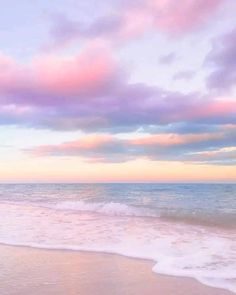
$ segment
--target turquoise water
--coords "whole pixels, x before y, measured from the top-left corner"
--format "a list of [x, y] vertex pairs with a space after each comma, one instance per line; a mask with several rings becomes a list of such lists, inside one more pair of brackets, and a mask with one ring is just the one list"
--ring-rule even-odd
[[54, 249], [65, 249], [114, 253], [139, 258], [146, 258], [156, 262], [153, 271], [164, 274], [192, 277], [207, 285], [224, 288], [236, 292], [236, 184], [231, 184], [1, 184], [0, 189], [0, 243]]

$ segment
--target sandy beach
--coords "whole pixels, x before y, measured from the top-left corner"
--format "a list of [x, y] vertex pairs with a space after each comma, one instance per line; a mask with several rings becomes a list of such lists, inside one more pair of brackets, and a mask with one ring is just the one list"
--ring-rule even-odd
[[169, 295], [173, 294], [178, 295], [229, 295], [234, 293], [223, 290], [205, 286], [193, 279], [159, 275], [152, 272], [152, 262], [144, 260], [131, 259], [117, 255], [82, 252], [45, 250], [23, 247], [14, 247], [1, 245], [0, 248], [0, 295], [26, 295], [30, 294], [37, 295], [99, 295], [139, 295], [143, 294], [147, 295], [162, 294]]

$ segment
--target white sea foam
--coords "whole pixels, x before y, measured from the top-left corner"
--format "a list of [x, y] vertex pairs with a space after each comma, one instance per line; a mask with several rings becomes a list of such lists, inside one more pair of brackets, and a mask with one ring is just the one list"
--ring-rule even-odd
[[95, 212], [113, 216], [134, 216], [139, 217], [137, 216], [144, 217], [158, 217], [158, 214], [157, 214], [153, 211], [149, 209], [140, 208], [120, 203], [116, 202], [102, 203], [104, 202], [93, 202], [95, 203], [80, 201], [63, 201], [55, 204], [47, 203], [49, 204], [45, 204], [42, 206], [57, 210], [67, 210], [87, 212]]
[[140, 213], [138, 208], [117, 203], [97, 203], [69, 202], [60, 202], [54, 205], [44, 204], [47, 208], [30, 204], [0, 203], [0, 243], [52, 249], [60, 249], [103, 252], [119, 254], [131, 257], [149, 259], [156, 262], [153, 271], [157, 273], [180, 276], [192, 277], [207, 285], [223, 288], [236, 293], [236, 232], [176, 223], [169, 223], [158, 218], [147, 218]]

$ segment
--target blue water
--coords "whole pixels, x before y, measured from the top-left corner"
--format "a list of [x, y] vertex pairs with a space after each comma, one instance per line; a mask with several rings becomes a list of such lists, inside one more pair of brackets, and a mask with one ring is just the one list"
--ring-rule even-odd
[[13, 245], [55, 249], [64, 249], [114, 253], [132, 257], [149, 259], [155, 262], [154, 272], [171, 275], [192, 277], [207, 285], [224, 288], [236, 293], [236, 184], [0, 184], [0, 243]]
[[194, 223], [204, 223], [209, 226], [214, 225], [230, 227], [236, 227], [236, 184], [119, 184], [115, 183], [113, 184], [4, 184], [0, 185], [0, 201], [8, 201], [38, 203], [48, 202], [55, 203], [61, 200], [66, 201], [81, 201], [95, 203], [108, 203], [113, 202], [152, 210], [154, 214], [162, 218], [174, 219], [172, 220]]

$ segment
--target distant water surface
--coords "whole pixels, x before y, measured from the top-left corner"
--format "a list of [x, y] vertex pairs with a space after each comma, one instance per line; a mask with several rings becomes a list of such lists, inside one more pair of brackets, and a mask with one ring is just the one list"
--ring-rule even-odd
[[66, 249], [115, 253], [133, 257], [150, 259], [156, 262], [153, 271], [164, 274], [192, 277], [207, 285], [224, 288], [236, 292], [236, 184], [0, 184], [0, 242], [6, 244], [27, 246], [54, 249]]

